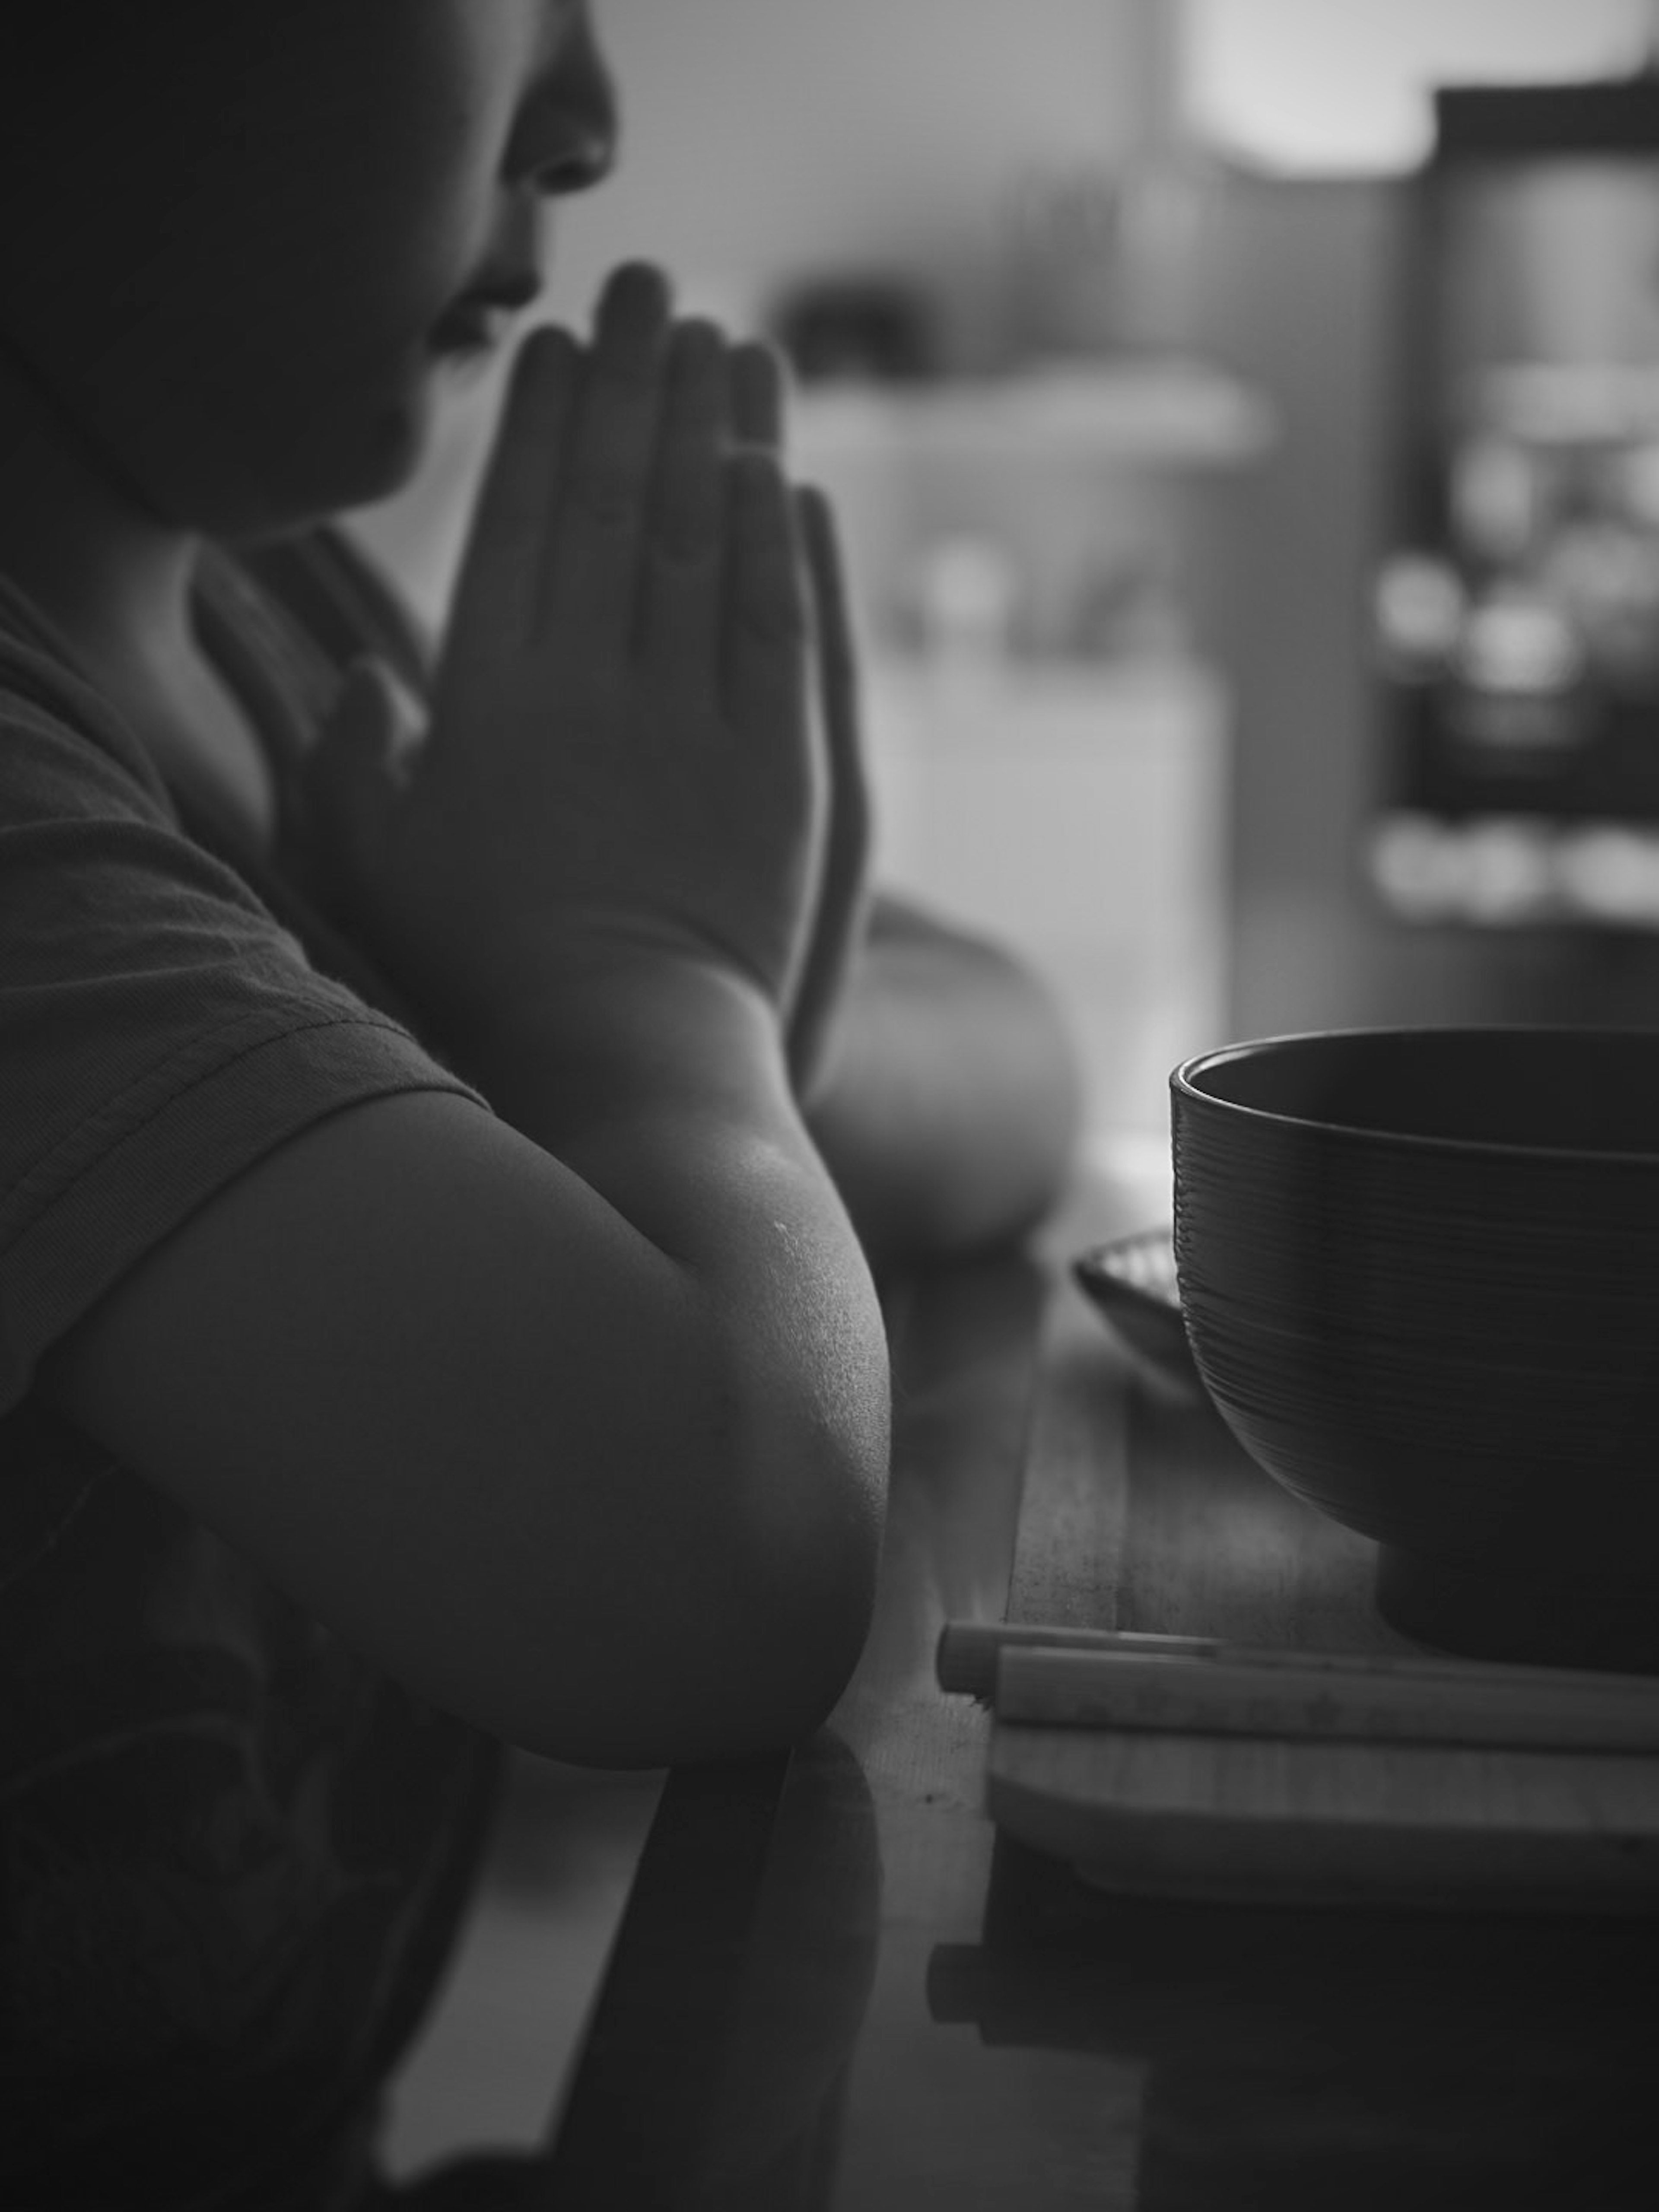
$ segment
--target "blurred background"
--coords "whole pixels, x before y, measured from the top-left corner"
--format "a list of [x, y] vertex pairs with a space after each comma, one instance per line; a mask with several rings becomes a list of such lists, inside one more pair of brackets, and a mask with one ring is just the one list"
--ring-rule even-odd
[[[624, 97], [624, 160], [612, 183], [560, 212], [550, 313], [582, 327], [605, 270], [642, 253], [675, 271], [684, 305], [777, 337], [796, 364], [799, 465], [836, 495], [856, 569], [883, 877], [1024, 947], [1067, 1000], [1089, 1065], [1096, 1134], [1164, 1144], [1170, 1066], [1226, 1038], [1315, 1025], [1473, 1019], [1659, 1023], [1659, 91], [1649, 78], [1659, 9], [1641, 0], [600, 0], [597, 14]], [[405, 495], [354, 522], [434, 621], [441, 621], [500, 390], [498, 367], [449, 397], [429, 466]]]
[[[625, 155], [610, 185], [561, 211], [550, 313], [580, 327], [605, 270], [641, 253], [674, 270], [684, 304], [779, 337], [797, 363], [799, 462], [838, 496], [856, 568], [884, 876], [1024, 947], [1067, 1000], [1089, 1068], [1095, 1141], [1168, 1191], [1167, 1072], [1180, 1057], [1231, 1038], [1313, 1026], [1484, 1019], [1659, 1024], [1659, 100], [1647, 74], [1659, 30], [1656, 0], [605, 0], [596, 6], [624, 95]], [[387, 2154], [401, 2174], [465, 2142], [535, 2144], [560, 2096], [656, 1796], [656, 1778], [544, 1768], [538, 1861], [496, 1867], [441, 2008], [402, 2076]], [[500, 394], [501, 365], [452, 394], [421, 481], [354, 525], [441, 622]]]

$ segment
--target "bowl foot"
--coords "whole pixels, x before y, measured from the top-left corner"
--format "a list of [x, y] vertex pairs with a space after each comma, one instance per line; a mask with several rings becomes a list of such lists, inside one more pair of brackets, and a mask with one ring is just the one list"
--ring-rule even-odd
[[1522, 1663], [1659, 1674], [1659, 1590], [1566, 1579], [1533, 1578], [1383, 1545], [1379, 1550], [1376, 1588], [1377, 1608], [1389, 1625], [1416, 1640], [1462, 1656]]

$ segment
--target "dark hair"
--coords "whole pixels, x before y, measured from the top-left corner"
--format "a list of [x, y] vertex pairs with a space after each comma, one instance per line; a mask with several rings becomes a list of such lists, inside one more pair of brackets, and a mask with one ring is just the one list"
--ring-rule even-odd
[[[0, 175], [24, 179], [41, 154], [61, 138], [67, 112], [91, 132], [138, 155], [151, 137], [166, 137], [169, 115], [182, 111], [191, 89], [258, 74], [261, 56], [283, 37], [283, 0], [28, 0], [26, 25], [9, 45], [0, 74]], [[290, 0], [289, 22], [296, 14], [322, 0]]]
[[[31, 0], [20, 10], [14, 1], [11, 11], [27, 19], [11, 32], [4, 65], [0, 70], [0, 107], [25, 116], [40, 112], [40, 96], [58, 91], [95, 99], [102, 93], [129, 98], [149, 84], [185, 78], [212, 55], [268, 28], [267, 19], [284, 13], [279, 0]], [[294, 0], [287, 11], [291, 19], [309, 0]]]

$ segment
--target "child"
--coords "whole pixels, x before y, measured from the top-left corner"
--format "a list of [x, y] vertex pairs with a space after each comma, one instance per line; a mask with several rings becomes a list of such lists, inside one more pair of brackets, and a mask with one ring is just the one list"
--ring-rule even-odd
[[386, 588], [319, 519], [394, 489], [416, 465], [447, 357], [489, 340], [536, 289], [540, 202], [597, 182], [614, 153], [614, 99], [583, 0], [39, 0], [0, 84], [0, 2203], [185, 2208], [349, 2202], [353, 2135], [433, 1983], [473, 1866], [497, 1739], [578, 1761], [647, 1765], [735, 1757], [796, 1739], [830, 1710], [860, 1649], [881, 1537], [889, 1382], [871, 1264], [950, 1255], [1023, 1228], [1063, 1175], [1074, 1111], [1068, 1060], [1044, 996], [1003, 956], [866, 896], [853, 672], [828, 512], [783, 474], [775, 362], [672, 312], [655, 271], [621, 271], [586, 346], [545, 330], [522, 345], [442, 654], [432, 670]]

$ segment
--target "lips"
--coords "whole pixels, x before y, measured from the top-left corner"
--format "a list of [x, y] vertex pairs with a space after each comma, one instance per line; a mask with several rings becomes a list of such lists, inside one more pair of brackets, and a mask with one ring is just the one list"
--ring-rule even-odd
[[500, 343], [514, 317], [536, 300], [542, 289], [539, 276], [531, 272], [507, 272], [471, 288], [452, 304], [432, 326], [431, 341], [434, 351], [464, 355], [491, 350]]
[[478, 301], [456, 302], [433, 327], [431, 337], [434, 349], [441, 353], [462, 355], [489, 350], [499, 345], [511, 319], [511, 311], [498, 304]]

